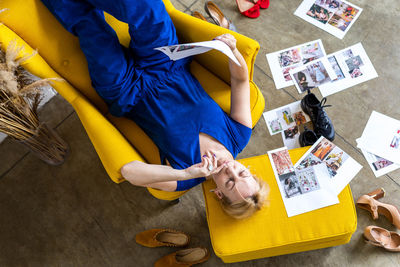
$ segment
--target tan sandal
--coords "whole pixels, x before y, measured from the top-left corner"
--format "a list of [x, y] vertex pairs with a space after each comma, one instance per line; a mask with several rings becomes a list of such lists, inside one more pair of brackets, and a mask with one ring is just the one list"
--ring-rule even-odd
[[392, 252], [400, 252], [400, 236], [398, 233], [389, 231], [383, 228], [375, 226], [369, 226], [364, 229], [364, 237], [366, 242], [372, 245], [384, 248], [385, 249]]
[[180, 247], [185, 246], [189, 243], [190, 239], [189, 235], [179, 231], [170, 229], [150, 229], [137, 234], [135, 239], [137, 243], [143, 246], [150, 247], [159, 247], [163, 246], [176, 247]]
[[223, 13], [220, 9], [215, 3], [211, 1], [207, 1], [204, 8], [208, 15], [212, 18], [216, 25], [220, 26], [222, 27], [236, 32], [237, 31], [235, 26]]
[[372, 217], [375, 221], [379, 217], [379, 213], [383, 215], [394, 225], [400, 230], [400, 211], [394, 206], [390, 204], [384, 203], [376, 200], [382, 198], [385, 194], [384, 188], [380, 188], [360, 197], [357, 201], [357, 206], [362, 209], [368, 210], [371, 214]]
[[199, 12], [197, 11], [193, 11], [192, 14], [193, 17], [203, 20], [208, 22], [206, 18]]
[[180, 250], [165, 256], [159, 259], [154, 265], [156, 267], [174, 267], [178, 266], [183, 267], [188, 267], [200, 263], [207, 261], [209, 259], [210, 255], [209, 251], [203, 247], [195, 247], [197, 248], [192, 248]]

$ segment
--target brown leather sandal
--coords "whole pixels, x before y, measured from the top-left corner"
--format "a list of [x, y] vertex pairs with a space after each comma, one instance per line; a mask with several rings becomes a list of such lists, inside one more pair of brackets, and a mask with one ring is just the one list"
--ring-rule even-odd
[[179, 231], [170, 229], [150, 229], [137, 234], [135, 239], [137, 243], [143, 246], [150, 247], [159, 247], [163, 246], [176, 247], [180, 247], [185, 246], [189, 243], [190, 239], [189, 235]]
[[360, 197], [357, 201], [357, 206], [362, 209], [367, 210], [371, 213], [372, 218], [375, 220], [379, 217], [379, 213], [383, 215], [394, 225], [400, 230], [400, 211], [394, 206], [390, 204], [384, 203], [376, 200], [382, 198], [385, 194], [384, 188], [380, 188]]
[[218, 26], [220, 26], [236, 32], [236, 28], [235, 26], [223, 13], [214, 2], [210, 1], [207, 1], [205, 4], [205, 9], [208, 14]]
[[372, 245], [384, 248], [385, 249], [392, 252], [400, 252], [400, 236], [399, 234], [395, 232], [391, 232], [383, 228], [375, 226], [369, 226], [364, 229], [364, 237], [366, 242]]
[[188, 267], [200, 263], [207, 261], [209, 259], [210, 255], [209, 251], [203, 247], [195, 247], [197, 248], [192, 248], [180, 250], [165, 256], [159, 259], [154, 265], [156, 267], [176, 267], [174, 266]]
[[193, 11], [192, 14], [192, 16], [202, 20], [207, 21], [207, 20], [201, 13], [197, 11]]

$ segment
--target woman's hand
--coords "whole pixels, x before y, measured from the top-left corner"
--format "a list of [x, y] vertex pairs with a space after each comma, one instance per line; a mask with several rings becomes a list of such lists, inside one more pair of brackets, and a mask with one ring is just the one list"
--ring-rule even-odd
[[230, 34], [222, 34], [224, 35], [217, 36], [215, 39], [223, 42], [227, 44], [233, 52], [236, 48], [236, 40], [234, 36]]
[[224, 166], [224, 165], [217, 167], [217, 158], [214, 153], [213, 155], [209, 152], [207, 152], [202, 158], [202, 162], [200, 163], [195, 164], [185, 169], [184, 170], [188, 179], [203, 177], [206, 177], [219, 172]]

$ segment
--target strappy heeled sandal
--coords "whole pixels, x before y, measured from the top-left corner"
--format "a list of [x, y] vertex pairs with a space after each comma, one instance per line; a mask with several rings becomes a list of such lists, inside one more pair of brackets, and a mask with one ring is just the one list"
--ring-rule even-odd
[[268, 8], [270, 4], [270, 0], [253, 0], [254, 3], [259, 5], [261, 9], [262, 7], [262, 9], [266, 9]]
[[246, 0], [236, 0], [236, 2], [239, 12], [243, 15], [250, 18], [256, 18], [260, 16], [260, 6], [261, 5], [252, 3]]
[[375, 220], [379, 217], [379, 213], [383, 215], [394, 225], [400, 230], [400, 211], [394, 206], [390, 204], [384, 203], [376, 200], [382, 198], [385, 194], [384, 188], [380, 188], [360, 197], [356, 202], [358, 207], [362, 209], [367, 210], [371, 213], [372, 218]]
[[375, 226], [369, 226], [364, 229], [364, 238], [366, 242], [372, 245], [384, 248], [385, 249], [392, 252], [400, 252], [400, 236], [398, 233], [389, 231], [383, 228]]

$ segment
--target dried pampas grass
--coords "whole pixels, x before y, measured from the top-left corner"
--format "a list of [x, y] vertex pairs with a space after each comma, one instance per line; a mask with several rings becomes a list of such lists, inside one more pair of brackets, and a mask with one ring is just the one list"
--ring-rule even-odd
[[50, 84], [54, 81], [63, 81], [62, 79], [54, 78], [36, 80], [20, 65], [24, 62], [37, 54], [37, 52], [19, 57], [24, 48], [23, 46], [18, 47], [16, 41], [9, 42], [6, 53], [0, 49], [0, 131], [6, 134], [10, 137], [26, 144], [43, 159], [52, 159], [49, 161], [58, 161], [63, 159], [68, 149], [66, 145], [53, 131], [49, 129], [43, 124], [39, 122], [37, 111], [39, 104], [42, 99], [42, 87]]

